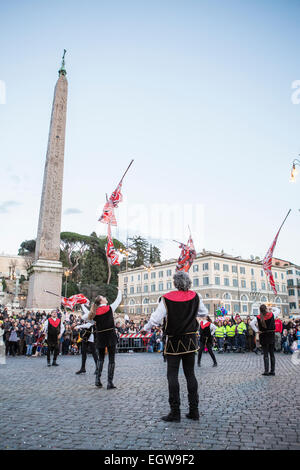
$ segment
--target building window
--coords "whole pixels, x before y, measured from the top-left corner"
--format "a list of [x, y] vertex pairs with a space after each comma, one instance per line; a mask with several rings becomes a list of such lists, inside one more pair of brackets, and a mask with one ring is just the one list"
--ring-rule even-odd
[[289, 297], [290, 296], [294, 296], [295, 294], [295, 290], [293, 289], [289, 289], [288, 292]]
[[193, 285], [194, 287], [198, 287], [199, 285], [199, 279], [198, 278], [194, 278], [193, 281]]
[[218, 263], [214, 263], [214, 270], [220, 270], [220, 264]]
[[281, 278], [283, 281], [284, 277], [283, 273], [281, 273], [281, 274]]
[[284, 284], [282, 284], [282, 292], [286, 292], [286, 285]]
[[139, 286], [141, 285], [137, 286], [137, 293], [141, 293], [141, 286]]
[[167, 276], [171, 276], [172, 275], [172, 271], [173, 270], [169, 269], [167, 271]]
[[232, 265], [232, 271], [233, 273], [237, 273], [237, 266], [236, 265]]
[[287, 281], [287, 286], [290, 287], [294, 287], [294, 283], [292, 279], [291, 279]]
[[208, 263], [204, 263], [203, 266], [203, 270], [209, 270], [209, 264]]
[[251, 289], [252, 291], [256, 291], [256, 281], [251, 281]]
[[203, 285], [209, 285], [209, 278], [210, 277], [207, 276], [203, 277]]
[[151, 287], [151, 292], [155, 292], [156, 288], [155, 284], [152, 284]]
[[240, 267], [240, 274], [245, 274], [245, 267]]
[[255, 269], [251, 268], [251, 275], [254, 276], [254, 270]]
[[289, 308], [292, 309], [296, 309], [296, 303], [294, 302], [290, 303], [289, 304]]
[[224, 284], [225, 286], [229, 286], [230, 285], [229, 282], [229, 278], [224, 278]]
[[171, 282], [167, 282], [167, 289], [171, 289], [172, 287], [172, 283]]
[[128, 281], [128, 277], [126, 277], [128, 276], [124, 277], [124, 283], [127, 283]]
[[163, 282], [162, 282], [160, 283], [159, 284], [159, 291], [162, 291], [164, 289], [163, 286]]
[[198, 272], [199, 270], [199, 265], [193, 265], [193, 272]]
[[247, 305], [243, 305], [243, 307], [242, 308], [244, 313], [245, 313], [249, 310], [248, 309]]
[[148, 280], [148, 273], [145, 273], [144, 276], [144, 280]]
[[238, 287], [238, 279], [233, 279], [233, 287]]
[[141, 277], [139, 273], [138, 275], [138, 279], [140, 282]]
[[148, 285], [145, 285], [144, 288], [144, 292], [148, 292]]
[[276, 271], [275, 274], [275, 279], [277, 279], [278, 275]]
[[144, 298], [143, 303], [145, 304], [149, 304], [149, 298]]
[[262, 269], [261, 271], [261, 277], [265, 276], [264, 275], [264, 273]]
[[220, 285], [220, 277], [215, 277], [215, 283], [216, 285]]
[[159, 278], [162, 278], [163, 276], [163, 271], [159, 271]]
[[227, 300], [231, 299], [231, 295], [229, 293], [225, 293], [224, 295], [224, 299], [229, 299]]
[[234, 313], [239, 313], [240, 311], [239, 304], [234, 304]]
[[225, 264], [223, 264], [223, 271], [225, 272], [229, 272], [229, 265]]
[[134, 287], [130, 287], [130, 294], [134, 294]]
[[151, 273], [151, 278], [154, 279], [156, 278], [156, 273], [154, 272]]
[[246, 288], [246, 281], [245, 280], [241, 280], [241, 286], [242, 288]]
[[266, 285], [264, 281], [262, 281], [261, 284], [261, 288], [262, 290], [266, 290]]

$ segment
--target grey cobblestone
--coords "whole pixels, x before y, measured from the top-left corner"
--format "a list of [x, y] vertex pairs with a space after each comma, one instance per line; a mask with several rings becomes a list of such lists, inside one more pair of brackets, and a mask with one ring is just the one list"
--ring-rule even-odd
[[80, 365], [80, 356], [59, 356], [60, 367], [47, 368], [45, 358], [7, 357], [7, 365], [0, 365], [0, 389], [2, 409], [0, 443], [0, 449], [129, 449], [175, 450], [220, 449], [300, 449], [300, 435], [299, 420], [300, 410], [300, 367], [292, 364], [290, 357], [282, 354], [276, 354], [276, 377], [262, 377], [262, 358], [253, 354], [234, 355], [230, 354], [218, 357], [218, 368], [212, 368], [210, 357], [204, 355], [201, 368], [196, 368], [200, 398], [200, 422], [188, 421], [185, 416], [188, 407], [186, 386], [182, 369], [180, 375], [182, 410], [182, 423], [164, 423], [160, 418], [168, 409], [166, 367], [160, 354], [120, 354], [116, 356], [115, 390], [106, 390], [107, 362], [104, 367], [103, 379], [104, 389], [97, 389], [94, 385], [94, 364], [89, 356], [87, 363], [87, 374], [75, 375]]

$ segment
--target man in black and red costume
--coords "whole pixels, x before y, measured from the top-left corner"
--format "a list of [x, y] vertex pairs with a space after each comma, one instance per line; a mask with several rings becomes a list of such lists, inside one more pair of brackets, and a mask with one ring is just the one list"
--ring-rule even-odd
[[149, 321], [142, 330], [148, 332], [154, 326], [158, 326], [162, 324], [165, 317], [165, 330], [166, 338], [165, 353], [167, 360], [167, 375], [169, 391], [169, 402], [171, 410], [169, 414], [161, 418], [165, 421], [180, 421], [181, 417], [180, 412], [180, 394], [178, 376], [180, 363], [181, 359], [187, 384], [189, 405], [189, 412], [185, 417], [195, 420], [199, 420], [198, 402], [199, 404], [198, 383], [194, 373], [195, 359], [195, 354], [198, 350], [197, 337], [197, 331], [199, 327], [197, 319], [198, 316], [206, 316], [208, 313], [203, 303], [202, 299], [196, 292], [189, 290], [191, 285], [191, 281], [188, 275], [184, 272], [179, 271], [173, 277], [174, 285], [177, 290], [169, 292], [162, 297], [156, 310], [151, 316]]
[[60, 365], [55, 362], [59, 353], [59, 341], [61, 337], [64, 332], [64, 326], [60, 318], [58, 318], [56, 310], [53, 310], [49, 319], [45, 321], [43, 328], [48, 346], [47, 353], [47, 366], [51, 366], [50, 360], [51, 358], [51, 353], [53, 353], [53, 359], [52, 366], [56, 366]]
[[109, 358], [107, 388], [108, 390], [116, 388], [113, 381], [115, 366], [115, 356], [117, 340], [116, 329], [113, 314], [119, 305], [122, 299], [122, 294], [119, 289], [116, 300], [110, 305], [108, 305], [108, 301], [106, 297], [100, 295], [96, 297], [94, 304], [92, 304], [88, 318], [90, 320], [94, 320], [95, 324], [96, 345], [98, 352], [98, 360], [97, 364], [95, 385], [100, 388], [102, 388], [102, 384], [100, 380], [103, 368], [105, 356], [105, 349], [107, 348]]
[[275, 376], [275, 357], [274, 353], [275, 341], [275, 318], [277, 318], [280, 313], [280, 309], [277, 307], [268, 308], [264, 303], [260, 307], [260, 314], [250, 322], [250, 326], [251, 326], [255, 333], [259, 333], [259, 341], [261, 345], [263, 350], [264, 360], [264, 371], [261, 375], [268, 376]]

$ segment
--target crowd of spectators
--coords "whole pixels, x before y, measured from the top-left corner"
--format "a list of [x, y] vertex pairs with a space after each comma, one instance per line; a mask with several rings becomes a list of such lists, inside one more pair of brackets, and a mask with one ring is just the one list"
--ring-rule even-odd
[[[44, 340], [43, 327], [44, 322], [50, 316], [43, 312], [24, 311], [8, 313], [6, 308], [0, 306], [0, 326], [4, 331], [5, 354], [10, 356], [23, 355], [30, 357], [35, 357], [47, 354], [47, 344]], [[232, 351], [237, 352], [251, 352], [260, 353], [259, 336], [252, 330], [250, 317], [244, 320], [237, 315], [227, 319], [219, 318], [213, 321], [216, 327], [213, 338], [214, 340], [213, 349], [219, 353]], [[292, 354], [296, 349], [300, 349], [300, 320], [281, 320], [276, 317], [275, 344], [275, 350], [287, 354]], [[79, 354], [81, 349], [80, 332], [76, 327], [83, 322], [79, 313], [69, 313], [58, 310], [58, 316], [64, 322], [65, 330], [60, 340], [60, 355]], [[136, 321], [125, 316], [125, 319], [116, 318], [116, 332], [120, 340], [120, 335], [137, 335], [148, 321], [144, 318]], [[162, 328], [152, 328], [151, 335], [144, 344], [148, 352], [163, 352], [164, 340]]]

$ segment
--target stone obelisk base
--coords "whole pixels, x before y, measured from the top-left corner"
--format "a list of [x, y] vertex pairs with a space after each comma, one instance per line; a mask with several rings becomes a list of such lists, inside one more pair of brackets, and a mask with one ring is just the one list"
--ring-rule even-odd
[[[29, 271], [30, 276], [29, 281], [29, 286], [26, 309], [42, 310], [46, 310], [60, 308], [61, 304], [62, 277], [63, 271], [62, 262], [40, 259], [33, 263]], [[58, 295], [57, 296], [44, 292], [46, 290]]]

